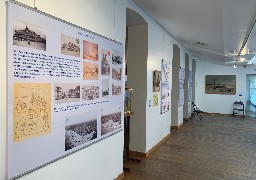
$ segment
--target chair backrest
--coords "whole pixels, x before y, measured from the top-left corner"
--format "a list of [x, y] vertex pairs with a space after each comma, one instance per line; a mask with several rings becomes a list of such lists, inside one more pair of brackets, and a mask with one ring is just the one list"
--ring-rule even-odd
[[236, 101], [235, 100], [234, 105], [244, 105], [242, 101], [238, 101], [240, 102]]

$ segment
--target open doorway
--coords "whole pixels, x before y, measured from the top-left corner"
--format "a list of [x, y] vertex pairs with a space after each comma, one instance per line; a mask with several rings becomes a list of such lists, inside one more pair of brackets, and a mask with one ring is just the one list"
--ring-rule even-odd
[[130, 150], [136, 152], [140, 152], [144, 153], [146, 149], [146, 110], [147, 88], [147, 67], [148, 45], [148, 24], [140, 14], [135, 11], [131, 9], [127, 8], [126, 13], [126, 49], [125, 47], [126, 53], [126, 87], [133, 89], [132, 97], [131, 102], [131, 109], [133, 113], [131, 117], [129, 132]]
[[256, 74], [247, 74], [246, 77], [246, 102], [245, 115], [251, 117], [256, 117]]

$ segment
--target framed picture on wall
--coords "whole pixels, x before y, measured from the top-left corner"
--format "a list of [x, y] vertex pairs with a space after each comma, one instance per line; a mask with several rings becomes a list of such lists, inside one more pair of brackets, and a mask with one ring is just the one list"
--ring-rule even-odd
[[159, 71], [155, 70], [154, 72], [153, 70], [153, 92], [160, 92], [160, 87], [161, 75], [161, 71]]
[[208, 94], [214, 94], [231, 95], [235, 95], [236, 93], [236, 75], [206, 75], [205, 80], [205, 93]]

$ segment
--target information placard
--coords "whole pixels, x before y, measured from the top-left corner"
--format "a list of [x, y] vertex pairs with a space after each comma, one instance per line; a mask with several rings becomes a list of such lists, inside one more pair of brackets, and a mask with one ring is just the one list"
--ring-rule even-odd
[[124, 48], [122, 44], [56, 18], [13, 1], [7, 3], [8, 11], [8, 64], [8, 179], [21, 176], [58, 159], [77, 151], [121, 131], [123, 127], [124, 72], [123, 53]]

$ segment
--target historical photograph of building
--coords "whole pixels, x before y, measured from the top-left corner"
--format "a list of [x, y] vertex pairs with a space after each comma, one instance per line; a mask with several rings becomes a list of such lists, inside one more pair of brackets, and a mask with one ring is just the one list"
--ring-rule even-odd
[[112, 79], [120, 81], [121, 80], [122, 72], [122, 68], [112, 68]]
[[92, 111], [94, 112], [90, 112], [82, 114], [78, 114], [66, 117], [65, 122], [65, 151], [66, 151], [84, 144], [92, 140], [97, 138], [97, 111]]
[[117, 108], [118, 107], [108, 107], [103, 109], [102, 108], [101, 115], [101, 135], [104, 135], [109, 133], [113, 131], [121, 128], [121, 107]]
[[82, 100], [90, 100], [99, 99], [99, 86], [91, 85], [85, 85], [87, 86], [82, 86]]
[[88, 41], [83, 41], [83, 59], [93, 60], [94, 61], [98, 61], [98, 44], [93, 43]]
[[76, 38], [68, 36], [64, 34], [61, 34], [61, 54], [67, 55], [71, 56], [80, 57], [80, 40]]
[[112, 93], [113, 97], [115, 95], [121, 95], [121, 86], [119, 85], [112, 84]]
[[21, 46], [35, 49], [42, 50], [46, 51], [46, 35], [44, 29], [41, 27], [34, 25], [21, 21], [17, 20], [13, 20], [13, 45]]
[[111, 54], [109, 50], [102, 49], [102, 54], [101, 69], [101, 74], [103, 75], [110, 76], [110, 68]]
[[119, 51], [113, 50], [112, 57], [112, 64], [117, 65], [122, 65], [122, 53]]
[[55, 96], [54, 103], [57, 104], [65, 103], [76, 102], [80, 101], [80, 84], [78, 83], [55, 83]]
[[110, 93], [109, 86], [109, 79], [103, 79], [102, 82], [102, 97], [109, 97], [109, 91]]
[[83, 62], [83, 80], [98, 80], [98, 65], [97, 63]]

